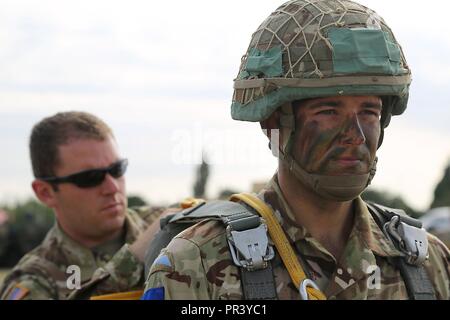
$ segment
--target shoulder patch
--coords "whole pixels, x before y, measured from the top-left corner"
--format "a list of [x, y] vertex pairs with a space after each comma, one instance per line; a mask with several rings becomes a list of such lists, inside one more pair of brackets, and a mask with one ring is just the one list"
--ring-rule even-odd
[[9, 291], [9, 292], [6, 297], [5, 300], [21, 300], [26, 296], [27, 296], [30, 291], [28, 288], [24, 287], [19, 284], [15, 284]]
[[142, 297], [141, 300], [164, 300], [165, 296], [165, 294], [164, 287], [158, 287], [156, 288], [152, 288], [146, 291]]
[[164, 254], [162, 255], [161, 255], [155, 260], [154, 264], [157, 264], [169, 267], [172, 267], [172, 265], [168, 256]]
[[168, 254], [166, 253], [161, 253], [153, 263], [151, 267], [151, 273], [162, 271], [165, 272], [172, 272], [173, 270], [173, 264]]

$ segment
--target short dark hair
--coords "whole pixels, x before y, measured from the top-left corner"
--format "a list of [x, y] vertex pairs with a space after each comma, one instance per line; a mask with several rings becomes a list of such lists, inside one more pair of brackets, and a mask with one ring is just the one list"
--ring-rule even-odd
[[110, 137], [115, 138], [111, 129], [104, 121], [89, 113], [83, 112], [72, 111], [70, 112], [61, 112], [49, 117], [43, 119], [34, 126], [32, 130], [29, 143], [30, 155], [33, 173], [36, 178], [50, 177], [55, 175], [55, 169], [60, 163], [60, 156], [58, 151], [58, 147], [76, 139], [93, 139], [102, 141]]

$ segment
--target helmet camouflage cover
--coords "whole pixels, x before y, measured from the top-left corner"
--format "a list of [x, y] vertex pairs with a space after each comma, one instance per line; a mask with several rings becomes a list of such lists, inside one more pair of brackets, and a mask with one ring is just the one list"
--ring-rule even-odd
[[261, 121], [266, 119], [278, 108], [287, 102], [311, 98], [342, 95], [374, 95], [381, 96], [383, 100], [382, 128], [389, 124], [391, 115], [401, 115], [407, 107], [409, 86], [411, 82], [411, 73], [401, 48], [390, 29], [379, 15], [372, 10], [352, 1], [344, 0], [295, 0], [284, 3], [264, 21], [253, 35], [247, 52], [243, 57], [238, 77], [234, 82], [234, 95], [231, 109], [233, 119], [247, 121]]

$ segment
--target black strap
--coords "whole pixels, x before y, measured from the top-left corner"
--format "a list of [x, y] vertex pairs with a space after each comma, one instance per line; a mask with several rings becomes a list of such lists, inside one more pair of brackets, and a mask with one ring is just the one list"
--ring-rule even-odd
[[396, 263], [405, 282], [406, 288], [409, 296], [411, 300], [436, 300], [436, 296], [434, 292], [434, 289], [430, 280], [428, 274], [423, 266], [418, 267], [410, 264], [406, 263], [405, 259], [401, 258], [395, 258], [394, 260]]
[[244, 268], [238, 268], [240, 269], [242, 289], [245, 300], [276, 300], [277, 296], [275, 282], [273, 272], [272, 263], [268, 263], [268, 267], [266, 268], [254, 271], [248, 271]]
[[[427, 273], [424, 266], [417, 266], [409, 264], [406, 261], [403, 257], [398, 257], [393, 259], [394, 264], [398, 268], [403, 279], [410, 299], [413, 300], [436, 300], [436, 297], [433, 286]], [[369, 211], [382, 231], [385, 223], [389, 221], [394, 216], [398, 215], [403, 222], [417, 227], [421, 223], [411, 217], [405, 216], [397, 211], [394, 212], [389, 208], [372, 203], [366, 203], [369, 209]]]
[[405, 211], [401, 209], [396, 209], [387, 207], [371, 202], [366, 202], [367, 207], [368, 205], [369, 210], [382, 230], [384, 223], [385, 223], [391, 220], [393, 216], [398, 216], [402, 222], [415, 227], [420, 228], [422, 227], [422, 222], [407, 215]]

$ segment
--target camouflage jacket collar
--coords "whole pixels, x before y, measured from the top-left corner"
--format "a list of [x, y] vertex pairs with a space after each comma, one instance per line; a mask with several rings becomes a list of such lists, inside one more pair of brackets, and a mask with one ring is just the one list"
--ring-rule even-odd
[[296, 248], [302, 263], [307, 265], [306, 270], [310, 277], [317, 282], [327, 296], [334, 296], [361, 280], [369, 277], [372, 266], [377, 266], [376, 257], [392, 257], [401, 256], [400, 252], [396, 249], [391, 241], [385, 236], [376, 223], [363, 200], [359, 197], [355, 200], [355, 215], [354, 224], [342, 256], [338, 261], [315, 239], [308, 232], [304, 227], [296, 225], [294, 216], [282, 192], [275, 175], [266, 188], [260, 195], [272, 208], [276, 217], [292, 244]]
[[[90, 279], [97, 268], [101, 266], [113, 257], [108, 256], [100, 257], [95, 256], [91, 249], [85, 247], [72, 239], [63, 231], [58, 222], [57, 221], [47, 235], [43, 243], [43, 247], [58, 249], [58, 255], [62, 261], [65, 261], [66, 267], [72, 265], [78, 265], [83, 272], [81, 274], [82, 278], [81, 281], [83, 282]], [[133, 211], [129, 210], [126, 215], [124, 227], [125, 233], [125, 242], [130, 243], [134, 242], [138, 234], [146, 227], [140, 225], [137, 220]]]
[[[372, 251], [376, 254], [383, 257], [394, 257], [402, 255], [395, 247], [391, 241], [386, 237], [378, 226], [361, 197], [355, 198], [355, 218], [353, 228], [349, 240], [354, 236], [364, 243], [364, 247]], [[260, 196], [271, 206], [276, 216], [292, 243], [294, 243], [304, 239], [313, 240], [306, 228], [297, 225], [293, 214], [282, 192], [278, 182], [276, 174], [262, 192]]]

